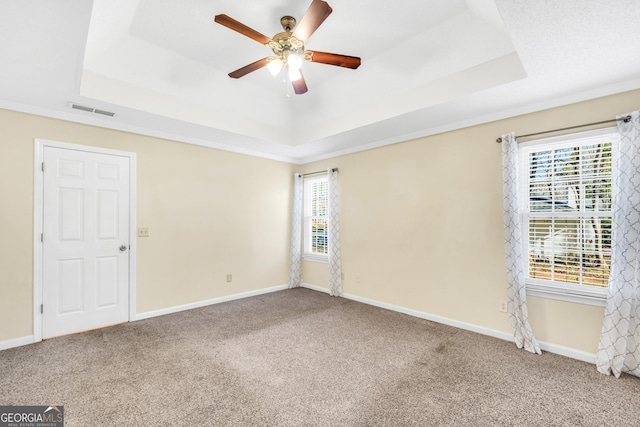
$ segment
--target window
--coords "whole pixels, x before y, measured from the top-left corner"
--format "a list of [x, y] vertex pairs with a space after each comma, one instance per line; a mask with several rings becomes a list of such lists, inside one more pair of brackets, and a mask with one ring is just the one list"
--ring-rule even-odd
[[522, 215], [523, 252], [526, 262], [526, 283], [528, 293], [599, 305], [603, 304], [608, 283], [611, 254], [612, 146], [616, 134], [609, 130], [606, 134], [602, 131], [526, 143], [519, 146], [520, 170], [520, 211]]
[[304, 251], [306, 259], [321, 261], [327, 261], [328, 245], [327, 223], [328, 207], [328, 177], [324, 176], [305, 178], [304, 185]]

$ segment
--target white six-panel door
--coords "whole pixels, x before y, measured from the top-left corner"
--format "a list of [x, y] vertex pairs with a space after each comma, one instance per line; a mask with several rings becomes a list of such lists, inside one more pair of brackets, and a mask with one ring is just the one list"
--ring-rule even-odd
[[129, 309], [129, 181], [130, 159], [122, 156], [59, 148], [44, 147], [43, 212], [43, 233], [42, 278], [43, 316], [42, 337], [47, 338], [127, 321]]

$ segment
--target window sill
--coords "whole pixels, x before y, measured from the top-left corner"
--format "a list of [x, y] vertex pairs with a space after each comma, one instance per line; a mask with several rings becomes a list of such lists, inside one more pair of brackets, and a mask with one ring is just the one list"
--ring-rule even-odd
[[526, 290], [527, 296], [546, 298], [562, 301], [602, 307], [606, 307], [606, 289], [589, 292], [583, 292], [567, 290], [548, 286], [533, 284], [526, 284]]
[[328, 263], [328, 255], [305, 253], [303, 256], [304, 261], [308, 261], [320, 263]]

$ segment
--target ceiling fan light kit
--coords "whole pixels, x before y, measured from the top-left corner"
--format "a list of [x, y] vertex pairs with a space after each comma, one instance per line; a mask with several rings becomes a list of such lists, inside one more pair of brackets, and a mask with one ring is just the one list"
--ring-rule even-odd
[[232, 78], [240, 78], [256, 70], [266, 66], [268, 70], [273, 76], [277, 76], [281, 70], [286, 69], [286, 76], [291, 83], [296, 94], [303, 94], [308, 90], [301, 71], [303, 60], [354, 69], [360, 67], [361, 59], [357, 57], [317, 51], [305, 51], [304, 44], [331, 13], [333, 9], [323, 0], [313, 0], [307, 11], [296, 27], [296, 19], [291, 16], [283, 16], [280, 21], [284, 31], [270, 38], [224, 14], [214, 16], [214, 21], [254, 40], [270, 48], [274, 55], [261, 59], [228, 74]]
[[280, 72], [283, 66], [283, 63], [281, 59], [277, 57], [269, 57], [269, 59], [267, 63], [267, 68], [270, 73], [274, 76], [277, 76]]
[[301, 79], [302, 77], [301, 71], [290, 65], [287, 65], [287, 69], [288, 75], [290, 81], [296, 81]]

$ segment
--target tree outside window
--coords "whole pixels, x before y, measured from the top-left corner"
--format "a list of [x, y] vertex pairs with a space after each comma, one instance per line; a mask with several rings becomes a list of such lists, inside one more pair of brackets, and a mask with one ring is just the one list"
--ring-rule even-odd
[[611, 253], [612, 153], [612, 136], [613, 135], [570, 140], [560, 144], [530, 145], [521, 149], [521, 170], [522, 196], [525, 252], [528, 256], [528, 283], [550, 285], [604, 288], [608, 287], [609, 269]]

